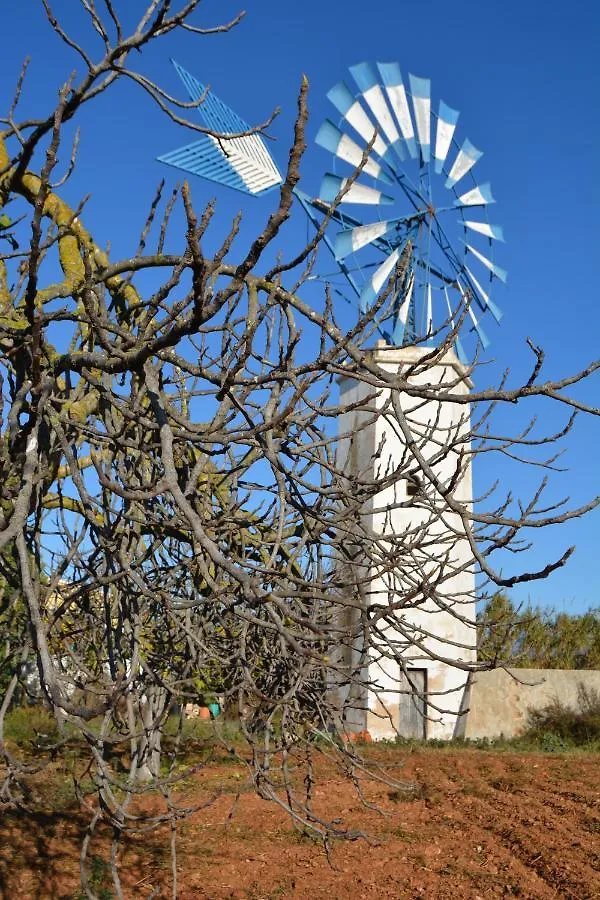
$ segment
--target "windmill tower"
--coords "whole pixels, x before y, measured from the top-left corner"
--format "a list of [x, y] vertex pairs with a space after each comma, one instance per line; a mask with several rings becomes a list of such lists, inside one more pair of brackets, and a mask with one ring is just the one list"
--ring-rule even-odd
[[[502, 313], [490, 296], [496, 280], [506, 281], [506, 272], [494, 263], [493, 246], [503, 240], [502, 229], [488, 220], [488, 209], [494, 202], [489, 183], [478, 183], [473, 170], [482, 154], [469, 140], [456, 141], [459, 113], [441, 100], [434, 112], [429, 79], [411, 76], [405, 86], [398, 63], [361, 63], [351, 67], [348, 81], [339, 83], [327, 94], [336, 113], [319, 128], [315, 142], [331, 155], [317, 198], [295, 190], [297, 198], [316, 229], [325, 213], [333, 220], [323, 239], [333, 255], [339, 276], [326, 276], [329, 287], [346, 299], [353, 297], [362, 315], [374, 310], [371, 326], [378, 340], [369, 355], [382, 374], [406, 379], [406, 384], [428, 387], [428, 402], [416, 402], [408, 390], [382, 389], [374, 397], [368, 383], [341, 377], [341, 401], [346, 410], [339, 419], [339, 457], [342, 467], [352, 474], [365, 473], [374, 481], [402, 464], [407, 474], [382, 490], [366, 505], [362, 519], [376, 549], [404, 539], [409, 552], [393, 566], [381, 564], [374, 552], [361, 562], [366, 586], [363, 607], [391, 609], [380, 637], [394, 652], [382, 653], [373, 637], [366, 658], [358, 640], [346, 649], [348, 667], [364, 669], [353, 690], [342, 698], [349, 730], [367, 730], [375, 737], [412, 736], [449, 738], [461, 732], [469, 665], [475, 661], [475, 574], [465, 525], [443, 500], [439, 488], [454, 478], [453, 494], [467, 509], [472, 501], [468, 361], [478, 347], [489, 346], [481, 320], [488, 313], [499, 323]], [[256, 196], [280, 184], [281, 175], [258, 134], [233, 138], [226, 154], [220, 142], [206, 134], [194, 143], [160, 157], [161, 161]], [[234, 135], [249, 129], [245, 122], [181, 67], [175, 65], [193, 101], [203, 99], [197, 111], [207, 128]]]
[[[362, 528], [373, 537], [373, 548], [362, 576], [365, 587], [363, 604], [382, 609], [381, 635], [371, 636], [368, 662], [357, 681], [372, 686], [367, 690], [354, 689], [340, 699], [347, 730], [354, 732], [368, 731], [374, 739], [397, 736], [448, 739], [460, 735], [464, 719], [459, 715], [467, 700], [468, 666], [476, 661], [475, 606], [475, 578], [471, 551], [459, 517], [448, 513], [447, 506], [407, 452], [407, 437], [398, 426], [399, 408], [387, 410], [393, 390], [374, 391], [367, 383], [348, 377], [340, 379], [341, 404], [345, 410], [339, 421], [341, 467], [356, 477], [380, 479], [400, 465], [405, 467], [406, 477], [395, 478], [364, 507]], [[443, 398], [445, 390], [468, 398], [470, 383], [465, 368], [451, 349], [433, 364], [423, 362], [431, 350], [415, 346], [392, 347], [381, 339], [370, 355], [383, 373], [407, 377], [408, 383], [427, 387], [440, 398], [424, 403], [401, 393], [396, 399], [408, 433], [419, 442], [419, 453], [441, 483], [447, 484], [459, 469], [462, 473], [453, 497], [468, 507], [472, 497], [469, 436], [469, 405], [446, 402]], [[356, 626], [346, 643], [346, 662], [354, 671], [361, 656], [359, 615], [355, 617]], [[395, 554], [391, 568], [385, 554], [388, 548]], [[451, 438], [454, 448], [445, 453], [441, 449]]]

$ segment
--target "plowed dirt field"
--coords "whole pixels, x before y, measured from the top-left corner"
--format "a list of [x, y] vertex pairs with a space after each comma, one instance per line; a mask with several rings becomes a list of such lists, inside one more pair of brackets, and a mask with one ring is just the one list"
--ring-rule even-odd
[[[421, 787], [411, 798], [384, 785], [368, 788], [367, 800], [376, 802], [380, 811], [364, 808], [347, 782], [326, 775], [316, 789], [316, 804], [369, 833], [371, 840], [335, 843], [328, 860], [324, 850], [293, 830], [284, 812], [250, 792], [241, 792], [231, 814], [233, 798], [239, 791], [241, 772], [228, 765], [206, 768], [187, 785], [186, 799], [190, 804], [210, 797], [217, 785], [227, 793], [181, 824], [178, 846], [179, 898], [248, 898], [252, 900], [283, 898], [447, 898], [451, 900], [505, 897], [600, 899], [600, 757], [580, 754], [524, 754], [434, 749], [395, 753], [394, 762], [404, 762], [396, 776]], [[7, 898], [78, 898], [78, 848], [84, 823], [77, 816], [38, 811], [34, 816], [6, 816], [0, 828], [0, 896]], [[152, 833], [126, 843], [122, 855], [123, 888], [126, 898], [171, 898], [168, 834]], [[107, 848], [101, 840], [90, 853], [97, 856], [92, 874], [96, 895], [104, 900], [115, 896], [102, 860]]]

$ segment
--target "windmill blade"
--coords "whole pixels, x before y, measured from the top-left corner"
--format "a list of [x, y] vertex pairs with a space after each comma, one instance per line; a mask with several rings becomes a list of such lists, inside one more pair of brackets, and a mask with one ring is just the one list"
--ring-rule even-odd
[[477, 318], [470, 302], [459, 280], [457, 282], [460, 292], [467, 307], [467, 310], [473, 324], [473, 328], [476, 332], [478, 336], [483, 348], [486, 349], [489, 347], [489, 340]]
[[[371, 205], [394, 204], [393, 198], [372, 187], [357, 182], [353, 183], [340, 202], [344, 204], [350, 203]], [[325, 202], [333, 203], [338, 195], [346, 186], [348, 182], [348, 178], [342, 178], [327, 172], [322, 181], [319, 197]]]
[[385, 221], [377, 222], [356, 227], [337, 233], [335, 240], [335, 255], [338, 260], [343, 259], [350, 254], [372, 243], [376, 240], [383, 237], [389, 232], [393, 230], [399, 220], [397, 218]]
[[469, 244], [465, 243], [467, 250], [471, 252], [494, 276], [498, 278], [505, 284], [507, 280], [507, 271], [497, 266], [490, 260]]
[[431, 283], [428, 280], [426, 288], [427, 299], [426, 300], [426, 336], [429, 337], [433, 331], [433, 316]]
[[391, 253], [377, 269], [367, 282], [361, 291], [360, 298], [360, 309], [362, 313], [366, 312], [376, 299], [383, 286], [385, 285], [397, 262], [400, 256], [401, 250], [399, 246]]
[[[340, 82], [328, 92], [327, 97], [344, 118], [364, 140], [366, 144], [370, 143], [377, 129], [366, 113], [358, 100], [356, 100], [344, 82]], [[378, 132], [372, 148], [380, 158], [386, 154], [387, 146]]]
[[459, 116], [459, 112], [450, 108], [442, 101], [440, 101], [437, 121], [435, 155], [435, 171], [437, 174], [441, 173], [449, 151]]
[[392, 335], [395, 346], [401, 346], [404, 341], [404, 337], [408, 315], [412, 301], [415, 279], [414, 271], [411, 271], [405, 295], [400, 302], [398, 307]]
[[405, 87], [401, 75], [398, 63], [378, 63], [377, 66], [384, 84], [386, 93], [411, 157], [416, 159], [417, 153], [414, 129]]
[[418, 137], [421, 150], [421, 156], [424, 163], [429, 162], [430, 156], [430, 125], [431, 113], [430, 108], [431, 104], [430, 99], [430, 80], [409, 75], [409, 78]]
[[458, 207], [465, 206], [480, 206], [489, 204], [495, 202], [491, 192], [491, 187], [488, 182], [482, 185], [478, 185], [457, 198], [453, 204]]
[[491, 225], [487, 223], [478, 222], [474, 221], [462, 220], [462, 223], [465, 227], [470, 229], [491, 239], [504, 242], [503, 230], [501, 226], [497, 225]]
[[382, 90], [373, 71], [368, 63], [364, 62], [349, 68], [351, 73], [360, 91], [362, 96], [372, 112], [376, 122], [385, 135], [389, 143], [403, 160], [404, 156], [401, 147], [400, 136]]
[[[468, 360], [459, 337], [457, 333], [454, 339], [454, 342], [458, 358], [461, 363], [466, 366], [468, 365]], [[451, 323], [452, 330], [456, 331], [455, 323], [452, 309], [448, 294], [447, 287], [444, 285], [443, 289], [445, 296], [448, 312], [449, 319]]]
[[499, 307], [493, 302], [485, 290], [484, 290], [479, 282], [468, 266], [465, 266], [465, 270], [469, 278], [473, 284], [477, 292], [482, 298], [486, 307], [487, 307], [498, 324], [500, 324], [503, 314]]
[[470, 141], [466, 138], [453, 164], [446, 182], [446, 187], [451, 188], [473, 167], [483, 154], [472, 145]]
[[[354, 169], [361, 164], [363, 156], [363, 149], [351, 138], [338, 129], [328, 118], [320, 127], [315, 139], [316, 143], [333, 154], [338, 158], [350, 164]], [[363, 167], [362, 171], [387, 184], [393, 184], [392, 180], [383, 170], [380, 164], [370, 156]]]

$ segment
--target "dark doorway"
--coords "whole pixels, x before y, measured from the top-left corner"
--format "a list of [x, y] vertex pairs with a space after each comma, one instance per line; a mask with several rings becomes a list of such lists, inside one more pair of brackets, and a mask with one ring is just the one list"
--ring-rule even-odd
[[399, 713], [399, 735], [407, 738], [426, 739], [426, 726], [427, 706], [426, 702], [427, 688], [427, 669], [406, 669], [406, 674], [401, 674]]

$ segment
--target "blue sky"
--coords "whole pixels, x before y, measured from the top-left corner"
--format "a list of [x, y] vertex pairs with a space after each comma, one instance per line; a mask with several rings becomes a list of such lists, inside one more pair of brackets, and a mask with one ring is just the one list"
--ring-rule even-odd
[[[263, 120], [275, 106], [282, 106], [269, 146], [280, 167], [285, 165], [299, 81], [304, 71], [310, 79], [310, 144], [302, 168], [307, 192], [315, 192], [326, 163], [322, 151], [311, 145], [319, 124], [331, 111], [324, 95], [350, 65], [363, 60], [398, 60], [403, 73], [431, 77], [434, 96], [459, 109], [470, 139], [486, 153], [479, 163], [498, 200], [493, 219], [503, 225], [507, 241], [497, 259], [509, 272], [508, 287], [497, 295], [505, 314], [501, 328], [490, 327], [489, 374], [509, 366], [518, 377], [529, 360], [524, 342], [528, 335], [546, 350], [548, 376], [573, 372], [598, 355], [600, 312], [598, 277], [600, 186], [598, 172], [600, 71], [597, 61], [600, 20], [597, 4], [580, 0], [568, 3], [504, 0], [412, 3], [305, 0], [302, 4], [264, 0], [250, 5], [243, 23], [231, 34], [205, 38], [188, 35], [173, 36], [132, 61], [166, 89], [184, 95], [168, 59], [173, 56], [250, 122]], [[161, 176], [174, 185], [178, 175], [155, 162], [156, 156], [193, 139], [162, 117], [145, 96], [128, 84], [102, 98], [85, 112], [78, 169], [63, 193], [73, 203], [92, 193], [84, 219], [101, 244], [110, 240], [118, 256], [132, 249], [154, 188]], [[23, 56], [32, 56], [21, 114], [46, 114], [60, 84], [78, 62], [66, 53], [34, 2], [13, 5], [3, 20], [11, 39], [3, 44], [2, 101], [9, 96]], [[515, 592], [517, 599], [577, 610], [600, 604], [598, 553], [599, 514], [538, 536], [526, 564], [536, 565], [574, 542], [579, 549], [568, 566], [545, 583], [527, 585]], [[570, 471], [558, 477], [555, 496], [570, 494], [577, 501], [599, 492], [597, 449], [600, 421], [581, 423], [566, 443], [563, 463]], [[197, 207], [216, 195], [219, 221], [225, 225], [239, 208], [247, 214], [239, 247], [268, 216], [274, 197], [247, 201], [242, 195], [196, 180], [192, 185]], [[204, 0], [197, 20], [212, 25], [240, 10], [231, 0]], [[54, 7], [80, 36], [83, 23], [72, 0], [57, 0]], [[493, 472], [526, 490], [537, 473], [507, 471]], [[558, 427], [564, 419], [547, 405], [536, 410], [547, 427]], [[304, 235], [306, 227], [300, 211], [287, 233], [291, 242]], [[599, 380], [577, 393], [589, 402], [600, 402]], [[138, 0], [128, 0], [121, 8], [142, 9]], [[521, 414], [513, 409], [501, 413], [506, 421]], [[484, 482], [483, 466], [475, 476]]]

